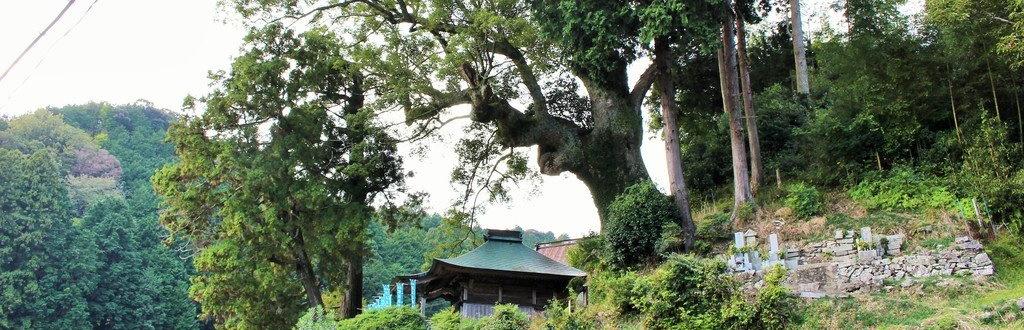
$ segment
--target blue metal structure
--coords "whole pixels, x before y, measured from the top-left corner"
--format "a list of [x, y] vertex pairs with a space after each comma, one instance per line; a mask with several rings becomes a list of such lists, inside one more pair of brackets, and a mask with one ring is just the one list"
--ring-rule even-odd
[[[367, 305], [367, 310], [377, 309], [395, 306], [402, 306], [406, 305], [404, 300], [405, 294], [404, 287], [404, 283], [396, 283], [393, 296], [391, 284], [382, 284], [382, 293], [371, 303]], [[408, 306], [415, 308], [417, 308], [417, 303], [416, 280], [412, 279], [409, 283], [410, 293]]]

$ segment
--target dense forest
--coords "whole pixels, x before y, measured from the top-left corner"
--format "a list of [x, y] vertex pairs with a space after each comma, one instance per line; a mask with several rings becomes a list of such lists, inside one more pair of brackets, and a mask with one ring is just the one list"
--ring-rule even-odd
[[3, 267], [0, 271], [4, 290], [1, 328], [197, 328], [200, 324], [196, 318], [197, 306], [187, 295], [191, 268], [187, 254], [161, 243], [168, 233], [157, 222], [158, 200], [148, 180], [156, 169], [174, 159], [173, 149], [163, 141], [166, 129], [175, 118], [169, 113], [142, 103], [119, 106], [96, 103], [41, 110], [1, 122], [0, 153], [3, 159], [0, 234]]
[[[836, 18], [811, 35], [803, 32], [799, 1], [707, 0], [355, 1], [225, 0], [226, 12], [250, 30], [230, 67], [210, 74], [210, 92], [185, 98], [180, 116], [141, 102], [126, 105], [92, 104], [45, 109], [0, 121], [0, 211], [1, 328], [47, 328], [552, 329], [745, 329], [919, 327], [944, 328], [1020, 327], [1024, 322], [1024, 132], [1024, 5], [1018, 0], [926, 0], [908, 16], [900, 0], [848, 0], [835, 2], [828, 13]], [[425, 271], [432, 259], [458, 256], [482, 244], [481, 210], [506, 200], [536, 176], [569, 174], [586, 184], [602, 227], [568, 251], [568, 263], [588, 273], [567, 290], [586, 294], [586, 302], [552, 300], [543, 314], [527, 316], [514, 306], [496, 305], [492, 316], [472, 320], [442, 307], [426, 316], [407, 306], [372, 310], [366, 307], [396, 275]], [[735, 231], [779, 232], [787, 242], [811, 242], [862, 227], [908, 238], [907, 251], [941, 251], [966, 235], [980, 240], [995, 266], [995, 278], [933, 277], [913, 283], [883, 283], [884, 293], [802, 300], [786, 288], [784, 268], [766, 270], [756, 289], [742, 289], [728, 273], [725, 260], [738, 252], [731, 242]], [[453, 148], [459, 157], [450, 182], [460, 197], [446, 210], [425, 210], [423, 194], [405, 184], [411, 172], [401, 146]], [[644, 143], [664, 144], [668, 186], [655, 186], [639, 147]], [[524, 245], [567, 238], [550, 232], [526, 230]], [[439, 131], [461, 123], [453, 144], [438, 139]], [[661, 140], [644, 140], [644, 132], [661, 135]]]
[[[169, 232], [157, 222], [159, 203], [149, 179], [157, 169], [176, 160], [172, 145], [164, 141], [167, 128], [178, 117], [142, 101], [134, 104], [118, 105], [95, 103], [44, 109], [0, 122], [0, 150], [3, 156], [3, 232], [5, 266], [2, 275], [5, 290], [3, 328], [140, 328], [181, 329], [205, 327], [211, 325], [197, 318], [199, 305], [189, 297], [190, 276], [194, 276], [193, 253], [186, 244], [169, 239]], [[405, 226], [389, 232], [381, 222], [373, 222], [367, 231], [373, 255], [366, 262], [365, 296], [372, 297], [380, 293], [380, 284], [389, 283], [393, 276], [418, 272], [425, 266], [425, 255], [449, 255], [467, 251], [483, 236], [479, 229], [465, 229], [470, 240], [453, 244], [451, 229], [443, 226], [437, 215], [423, 217], [418, 224]], [[553, 233], [527, 230], [525, 240], [528, 245], [557, 239]]]

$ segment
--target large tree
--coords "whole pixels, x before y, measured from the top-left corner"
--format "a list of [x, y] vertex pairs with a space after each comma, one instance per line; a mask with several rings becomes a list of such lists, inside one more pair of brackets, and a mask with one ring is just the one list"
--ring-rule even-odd
[[72, 329], [89, 328], [89, 308], [85, 297], [96, 287], [96, 247], [89, 239], [85, 231], [71, 221], [70, 203], [56, 153], [47, 149], [36, 150], [30, 154], [24, 154], [20, 151], [0, 148], [0, 162], [4, 167], [0, 174], [0, 264], [0, 328], [47, 329]]
[[737, 209], [753, 201], [748, 164], [748, 151], [741, 120], [741, 110], [738, 105], [740, 98], [739, 76], [737, 63], [735, 33], [736, 29], [736, 16], [733, 10], [733, 1], [725, 0], [723, 5], [727, 14], [721, 25], [721, 47], [717, 52], [723, 103], [723, 108], [726, 114], [729, 127], [729, 134], [732, 160], [734, 207], [733, 218], [738, 214]]
[[798, 93], [805, 96], [809, 94], [809, 81], [806, 54], [804, 34], [799, 0], [789, 0], [789, 15], [791, 31], [791, 39], [793, 47], [793, 52], [795, 67], [795, 73], [796, 89]]
[[[693, 247], [695, 236], [695, 226], [691, 213], [689, 192], [686, 182], [680, 142], [679, 110], [676, 102], [675, 73], [672, 64], [679, 57], [673, 49], [679, 49], [682, 54], [705, 51], [708, 45], [713, 45], [716, 41], [720, 7], [714, 1], [669, 1], [640, 2], [636, 8], [641, 14], [641, 41], [651, 46], [652, 50], [660, 112], [664, 122], [663, 131], [669, 179], [669, 189], [679, 213], [678, 222], [683, 235], [682, 240], [684, 249], [689, 250]], [[624, 4], [630, 6], [636, 4]]]
[[93, 329], [133, 328], [182, 329], [197, 328], [196, 307], [187, 295], [189, 283], [184, 266], [171, 251], [161, 244], [161, 237], [166, 233], [151, 217], [139, 217], [124, 200], [111, 198], [98, 201], [87, 210], [81, 223], [89, 229], [98, 248], [98, 261], [102, 266], [97, 269], [98, 282], [96, 288], [88, 296], [90, 317]]
[[191, 293], [202, 305], [203, 315], [231, 327], [289, 327], [305, 309], [320, 305], [341, 310], [343, 316], [355, 315], [362, 304], [362, 265], [367, 252], [366, 231], [375, 198], [400, 186], [402, 178], [394, 139], [377, 127], [373, 113], [364, 104], [364, 78], [343, 56], [336, 36], [319, 29], [297, 35], [277, 24], [253, 31], [246, 39], [245, 51], [234, 61], [231, 72], [214, 75], [215, 90], [205, 97], [186, 101], [189, 108], [202, 111], [200, 116], [184, 118], [172, 126], [168, 136], [175, 145], [180, 161], [159, 171], [154, 180], [158, 192], [167, 198], [161, 221], [175, 234], [186, 237], [197, 246], [196, 274]]
[[735, 21], [736, 28], [738, 68], [743, 105], [743, 112], [745, 120], [750, 159], [750, 184], [752, 193], [756, 193], [763, 179], [763, 167], [756, 111], [754, 107], [754, 94], [752, 88], [749, 59], [747, 55], [746, 21], [756, 19], [751, 8], [745, 7], [743, 2], [737, 2], [735, 9], [737, 17]]
[[[420, 131], [429, 131], [446, 122], [454, 107], [467, 104], [478, 131], [463, 137], [489, 147], [480, 157], [467, 158], [465, 165], [470, 176], [491, 177], [500, 163], [523, 157], [514, 148], [537, 147], [539, 172], [547, 175], [571, 172], [589, 187], [599, 214], [604, 218], [608, 204], [626, 187], [649, 177], [640, 154], [643, 130], [640, 106], [654, 79], [652, 67], [630, 87], [626, 66], [638, 58], [638, 12], [620, 9], [623, 3], [600, 1], [505, 1], [485, 2], [441, 1], [345, 1], [320, 7], [302, 2], [236, 0], [236, 7], [246, 16], [296, 17], [306, 14], [316, 17], [311, 24], [344, 31], [353, 44], [349, 50], [373, 79], [369, 81], [377, 109], [402, 109], [408, 122]], [[558, 88], [579, 79], [587, 97], [578, 97], [578, 88]], [[494, 187], [495, 182], [485, 179], [480, 186]]]

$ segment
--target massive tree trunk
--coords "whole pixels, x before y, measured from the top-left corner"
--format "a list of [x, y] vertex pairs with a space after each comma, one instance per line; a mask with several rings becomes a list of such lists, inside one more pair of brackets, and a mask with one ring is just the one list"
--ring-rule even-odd
[[345, 300], [341, 313], [343, 318], [351, 318], [356, 316], [361, 313], [363, 296], [362, 297], [363, 283], [363, 270], [364, 258], [362, 253], [357, 253], [349, 259], [347, 270]]
[[751, 182], [750, 183], [752, 193], [756, 193], [763, 179], [763, 170], [757, 121], [750, 78], [750, 69], [745, 46], [746, 42], [744, 21], [742, 17], [737, 17], [736, 22], [737, 45], [740, 77], [743, 99], [743, 105], [750, 155]]
[[799, 0], [790, 0], [790, 21], [792, 28], [791, 34], [794, 54], [796, 81], [797, 91], [801, 94], [805, 95], [809, 94], [809, 84], [804, 35], [802, 27], [802, 19], [800, 9]]
[[[583, 128], [569, 120], [548, 114], [545, 109], [543, 97], [533, 93], [535, 112], [525, 112], [514, 108], [505, 100], [495, 96], [488, 85], [478, 80], [475, 70], [467, 65], [462, 66], [463, 79], [473, 86], [467, 96], [472, 107], [471, 117], [475, 121], [495, 124], [500, 143], [507, 147], [538, 147], [538, 165], [542, 174], [553, 175], [568, 172], [575, 174], [589, 189], [603, 225], [607, 215], [607, 208], [626, 187], [649, 178], [640, 153], [643, 131], [640, 109], [641, 102], [653, 79], [653, 69], [648, 69], [637, 84], [631, 89], [627, 86], [626, 65], [622, 63], [600, 80], [590, 78], [587, 74], [577, 72], [586, 89], [591, 102], [589, 109], [593, 116], [593, 128]], [[538, 90], [535, 80], [526, 83]]]
[[[613, 82], [596, 82], [589, 79], [582, 79], [590, 97], [594, 119], [594, 128], [589, 132], [581, 135], [581, 162], [577, 165], [567, 169], [585, 183], [589, 189], [602, 222], [602, 229], [607, 218], [607, 208], [617, 196], [629, 186], [649, 178], [640, 151], [643, 134], [642, 118], [639, 111], [644, 96], [635, 97], [631, 94], [626, 82], [626, 69], [624, 65], [619, 69]], [[553, 150], [542, 144], [538, 146], [543, 160], [559, 157], [558, 149]], [[554, 175], [559, 166], [542, 166], [545, 174]], [[568, 149], [561, 152], [573, 152]]]
[[[734, 35], [734, 24], [732, 15], [728, 15], [722, 26], [722, 47], [718, 52], [718, 59], [723, 101], [723, 108], [727, 116], [732, 154], [732, 162], [734, 182], [734, 208], [733, 217], [737, 216], [735, 210], [748, 203], [753, 199], [749, 181], [747, 158], [747, 148], [737, 112], [738, 84], [737, 77]], [[732, 1], [726, 0], [724, 5], [731, 13]]]
[[655, 40], [655, 63], [658, 72], [657, 85], [659, 91], [661, 112], [664, 122], [663, 135], [669, 178], [669, 189], [679, 213], [679, 225], [683, 234], [683, 246], [686, 251], [692, 250], [695, 236], [695, 226], [691, 215], [689, 195], [686, 185], [679, 140], [679, 128], [677, 118], [677, 110], [675, 100], [675, 91], [670, 63], [672, 57], [670, 48], [666, 39]]

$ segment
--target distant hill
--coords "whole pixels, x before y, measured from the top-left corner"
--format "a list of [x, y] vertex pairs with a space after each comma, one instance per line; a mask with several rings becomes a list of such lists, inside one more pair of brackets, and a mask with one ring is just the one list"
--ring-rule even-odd
[[198, 328], [196, 304], [188, 298], [190, 264], [161, 242], [167, 234], [157, 221], [158, 201], [148, 180], [155, 170], [174, 159], [173, 149], [162, 140], [174, 115], [145, 103], [121, 105], [90, 103], [45, 109], [14, 118], [0, 120], [0, 163], [4, 164], [0, 180], [0, 260], [11, 261], [0, 263], [0, 328], [142, 328], [183, 329]]

